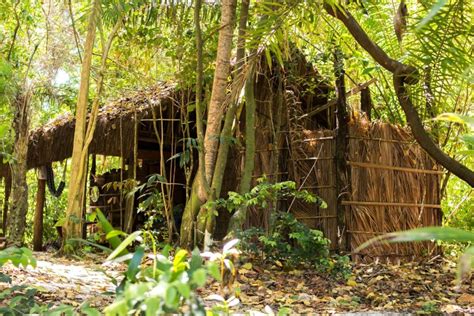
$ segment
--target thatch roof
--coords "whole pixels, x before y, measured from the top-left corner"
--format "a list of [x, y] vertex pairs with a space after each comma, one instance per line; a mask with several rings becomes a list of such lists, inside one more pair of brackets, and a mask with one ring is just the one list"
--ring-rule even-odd
[[[96, 128], [89, 152], [93, 154], [128, 157], [133, 151], [133, 146], [135, 119], [139, 121], [145, 118], [153, 118], [152, 110], [158, 113], [161, 107], [163, 113], [170, 113], [170, 111], [180, 111], [173, 104], [175, 87], [171, 85], [158, 85], [135, 92], [130, 95], [111, 102], [101, 108], [98, 115]], [[52, 162], [59, 161], [71, 157], [72, 152], [75, 124], [75, 117], [71, 114], [66, 114], [52, 120], [43, 126], [31, 131], [28, 152], [28, 169], [35, 168]], [[8, 173], [8, 165], [0, 164], [0, 178]]]

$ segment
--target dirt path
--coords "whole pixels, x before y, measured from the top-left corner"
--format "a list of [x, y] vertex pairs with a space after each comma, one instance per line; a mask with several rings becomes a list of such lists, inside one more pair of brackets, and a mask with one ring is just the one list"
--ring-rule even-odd
[[113, 277], [118, 277], [120, 273], [120, 267], [104, 267], [99, 263], [98, 258], [95, 260], [88, 259], [81, 261], [76, 261], [55, 257], [51, 253], [39, 252], [35, 252], [34, 256], [37, 260], [37, 264], [36, 268], [29, 267], [25, 268], [16, 268], [9, 264], [5, 265], [2, 272], [8, 274], [12, 279], [12, 285], [0, 283], [0, 292], [4, 289], [12, 286], [19, 285], [30, 286], [38, 290], [36, 296], [42, 303], [52, 303], [56, 306], [62, 303], [77, 306], [87, 300], [91, 305], [100, 307], [108, 305], [112, 300], [111, 296], [106, 294], [106, 292], [114, 293], [115, 287], [108, 276], [104, 272]]
[[[285, 307], [293, 314], [372, 312], [402, 312], [431, 314], [440, 313], [474, 314], [474, 277], [467, 280], [460, 286], [456, 285], [454, 264], [444, 259], [433, 262], [426, 262], [422, 264], [409, 263], [400, 265], [373, 264], [359, 264], [354, 266], [352, 277], [347, 281], [336, 281], [327, 275], [321, 275], [310, 269], [285, 271], [280, 267], [269, 265], [261, 266], [249, 263], [240, 266], [237, 280], [234, 286], [241, 302], [234, 310], [240, 313], [251, 310], [261, 312], [277, 311]], [[66, 304], [76, 307], [87, 301], [92, 305], [100, 309], [111, 303], [114, 298], [105, 292], [114, 293], [115, 287], [107, 275], [119, 278], [124, 267], [118, 265], [106, 267], [102, 266], [103, 258], [88, 259], [77, 261], [54, 257], [51, 253], [35, 253], [37, 268], [16, 268], [11, 265], [5, 265], [0, 271], [12, 277], [12, 284], [0, 283], [0, 294], [4, 290], [16, 285], [33, 286], [37, 291], [35, 296], [38, 301], [56, 306]], [[209, 301], [209, 296], [220, 292], [219, 286], [215, 281], [198, 291], [210, 307], [213, 303]]]

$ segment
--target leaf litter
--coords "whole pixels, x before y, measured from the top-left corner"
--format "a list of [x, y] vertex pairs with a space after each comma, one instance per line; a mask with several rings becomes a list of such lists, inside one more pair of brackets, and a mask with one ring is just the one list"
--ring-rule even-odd
[[[232, 293], [223, 293], [218, 282], [212, 282], [199, 292], [201, 296], [211, 298], [218, 294], [225, 296], [235, 295], [241, 302], [230, 309], [238, 313], [253, 311], [268, 314], [283, 309], [290, 310], [292, 314], [367, 312], [406, 312], [423, 314], [444, 313], [464, 315], [474, 314], [474, 279], [472, 275], [459, 283], [456, 279], [456, 265], [447, 259], [438, 259], [419, 263], [414, 262], [397, 265], [380, 263], [361, 263], [353, 264], [352, 275], [348, 280], [334, 280], [329, 274], [322, 274], [310, 269], [286, 269], [281, 264], [263, 264], [255, 262], [247, 262], [240, 265]], [[125, 265], [107, 266], [101, 265], [103, 258], [94, 257], [79, 261], [55, 257], [48, 253], [35, 253], [38, 264], [36, 268], [16, 268], [11, 265], [5, 265], [2, 272], [8, 274], [12, 279], [12, 284], [0, 283], [0, 292], [13, 285], [27, 285], [37, 289], [36, 300], [45, 303], [51, 303], [55, 306], [62, 304], [78, 306], [86, 301], [92, 306], [103, 308], [112, 302], [115, 287], [110, 277], [120, 279], [120, 274], [125, 270]], [[205, 299], [206, 305], [211, 306], [215, 301]]]

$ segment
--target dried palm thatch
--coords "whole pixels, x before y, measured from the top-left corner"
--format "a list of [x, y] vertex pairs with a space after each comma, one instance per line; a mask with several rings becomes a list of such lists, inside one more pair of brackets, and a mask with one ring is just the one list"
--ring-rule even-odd
[[[335, 181], [334, 151], [335, 145], [334, 132], [330, 130], [309, 131], [303, 129], [299, 134], [300, 145], [293, 143], [295, 148], [291, 150], [290, 175], [302, 189], [306, 189], [322, 197], [328, 204], [328, 209], [321, 209], [317, 206], [296, 201], [290, 207], [295, 216], [313, 228], [322, 230], [331, 241], [334, 249], [344, 237], [348, 242], [346, 250], [351, 251], [367, 240], [380, 234], [424, 226], [441, 225], [441, 218], [439, 190], [439, 179], [441, 172], [438, 166], [415, 142], [407, 129], [393, 125], [379, 122], [369, 123], [363, 119], [350, 123], [349, 144], [346, 161], [350, 167], [351, 181], [340, 192], [336, 192]], [[380, 245], [359, 254], [357, 258], [411, 258], [434, 253], [439, 250], [432, 244], [424, 243], [416, 244]], [[345, 227], [337, 227], [337, 197], [343, 195], [342, 205], [345, 215]]]
[[[423, 150], [415, 141], [407, 129], [386, 123], [375, 123], [369, 124], [364, 121], [353, 122], [350, 128], [348, 162], [351, 167], [351, 200], [343, 203], [350, 206], [350, 210], [346, 215], [347, 231], [349, 235], [350, 250], [354, 249], [367, 240], [380, 234], [426, 226], [434, 226], [441, 225], [442, 214], [439, 206], [440, 202], [439, 182], [441, 172], [438, 165]], [[361, 257], [396, 257], [409, 258], [432, 254], [439, 250], [431, 243], [411, 243], [409, 244], [381, 245], [364, 251]]]
[[290, 174], [290, 178], [296, 182], [298, 188], [314, 193], [323, 199], [327, 204], [327, 208], [322, 208], [314, 204], [310, 204], [300, 200], [294, 200], [289, 206], [289, 210], [301, 221], [312, 228], [320, 230], [324, 233], [327, 238], [331, 240], [331, 248], [336, 249], [338, 245], [337, 208], [337, 197], [335, 183], [335, 169], [334, 156], [335, 150], [334, 135], [334, 131], [330, 130], [323, 130], [315, 131], [303, 130], [299, 142], [293, 141], [289, 166]]
[[[152, 111], [155, 111], [156, 117], [179, 117], [179, 108], [174, 105], [174, 85], [157, 85], [146, 89], [139, 91], [110, 103], [103, 107], [99, 111], [95, 133], [89, 149], [89, 154], [98, 154], [112, 156], [121, 156], [127, 158], [133, 151], [134, 129], [136, 123], [141, 124], [142, 119], [153, 119]], [[75, 118], [71, 113], [56, 118], [48, 123], [32, 131], [30, 135], [28, 154], [28, 169], [35, 168], [53, 162], [63, 160], [71, 156], [74, 136]], [[0, 167], [0, 175], [6, 175], [9, 167], [3, 163]]]

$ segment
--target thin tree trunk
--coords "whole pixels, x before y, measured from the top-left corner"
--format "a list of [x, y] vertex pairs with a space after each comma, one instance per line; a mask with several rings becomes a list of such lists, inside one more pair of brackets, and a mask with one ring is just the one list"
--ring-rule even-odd
[[[228, 160], [228, 155], [232, 136], [232, 127], [236, 118], [238, 106], [238, 98], [246, 80], [244, 68], [245, 62], [245, 38], [247, 21], [248, 17], [249, 4], [249, 0], [243, 0], [241, 14], [239, 21], [239, 32], [236, 59], [237, 59], [235, 75], [232, 84], [230, 96], [230, 105], [227, 110], [225, 116], [224, 125], [220, 137], [220, 142], [211, 187], [209, 201], [214, 201], [220, 197], [226, 165]], [[207, 210], [201, 210], [200, 216], [205, 216], [205, 221], [198, 218], [198, 227], [201, 231], [205, 230], [211, 234], [214, 232], [216, 209], [211, 209], [209, 215]]]
[[[252, 66], [249, 73], [245, 87], [245, 115], [245, 140], [246, 144], [245, 149], [244, 167], [240, 184], [240, 193], [243, 194], [250, 191], [252, 176], [254, 169], [256, 143], [255, 134], [255, 125], [256, 103], [254, 91], [255, 73], [255, 68]], [[241, 207], [232, 215], [229, 225], [228, 234], [235, 234], [236, 231], [241, 229], [246, 218], [247, 212], [247, 207]]]
[[29, 91], [20, 91], [17, 95], [14, 101], [15, 111], [13, 126], [15, 131], [15, 139], [13, 153], [15, 160], [11, 167], [12, 187], [10, 213], [8, 220], [8, 231], [9, 241], [15, 245], [19, 246], [23, 245], [24, 234], [26, 223], [26, 216], [28, 209], [28, 188], [26, 179], [27, 167], [28, 141], [30, 107], [31, 95]]
[[[207, 125], [204, 137], [204, 167], [200, 169], [205, 171], [206, 179], [205, 183], [199, 180], [199, 176], [194, 179], [190, 200], [188, 202], [184, 211], [181, 232], [180, 242], [181, 246], [185, 247], [190, 245], [190, 239], [193, 235], [193, 228], [195, 225], [196, 217], [198, 217], [202, 227], [206, 227], [206, 211], [199, 212], [199, 209], [204, 202], [199, 197], [193, 196], [206, 191], [202, 188], [207, 184], [211, 183], [216, 164], [217, 155], [220, 143], [219, 139], [221, 132], [221, 125], [224, 111], [226, 96], [226, 90], [230, 73], [230, 61], [232, 50], [232, 43], [236, 6], [236, 0], [222, 0], [221, 5], [221, 19], [218, 42], [216, 65], [210, 101], [208, 108], [207, 119]], [[201, 229], [198, 233], [200, 238], [207, 233]]]
[[101, 4], [101, 0], [94, 0], [91, 14], [89, 18], [87, 34], [81, 71], [79, 92], [76, 110], [75, 126], [71, 168], [71, 180], [69, 185], [67, 211], [65, 224], [63, 228], [63, 244], [69, 239], [74, 237], [79, 238], [82, 233], [82, 205], [84, 190], [83, 190], [85, 178], [84, 172], [85, 168], [85, 159], [83, 159], [86, 131], [87, 110], [89, 91], [89, 87], [93, 50], [95, 39], [96, 29], [96, 25]]
[[232, 43], [236, 6], [236, 0], [222, 0], [221, 5], [221, 21], [218, 42], [216, 64], [210, 101], [208, 109], [207, 122], [207, 126], [204, 140], [206, 177], [207, 182], [211, 183], [216, 161], [219, 144], [219, 138], [221, 130], [221, 124], [224, 112], [224, 108], [226, 96], [226, 90], [230, 73], [230, 62], [232, 50]]
[[4, 197], [3, 211], [2, 218], [2, 235], [5, 236], [7, 235], [7, 223], [9, 207], [9, 201], [11, 192], [12, 184], [11, 173], [9, 172], [4, 179], [5, 186]]
[[194, 223], [200, 208], [207, 198], [209, 193], [209, 184], [206, 178], [204, 135], [203, 117], [204, 109], [202, 97], [204, 76], [203, 71], [203, 46], [201, 24], [201, 14], [202, 0], [196, 0], [195, 4], [194, 19], [196, 34], [197, 64], [196, 71], [197, 75], [196, 82], [196, 122], [198, 149], [198, 169], [196, 177], [192, 183], [190, 198], [187, 202], [183, 214], [180, 232], [180, 245], [190, 249], [193, 237]]
[[197, 177], [199, 178], [200, 184], [198, 191], [199, 197], [201, 201], [205, 201], [209, 193], [209, 184], [206, 179], [205, 158], [204, 136], [203, 115], [205, 108], [203, 107], [202, 98], [204, 76], [203, 69], [203, 46], [200, 16], [202, 4], [202, 0], [196, 0], [194, 15], [194, 19], [196, 31], [197, 66], [196, 70], [197, 74], [196, 83], [196, 124], [198, 148], [198, 172]]
[[194, 237], [196, 234], [195, 230], [197, 225], [196, 226], [196, 222], [197, 216], [202, 205], [203, 201], [200, 200], [198, 191], [201, 185], [199, 177], [195, 177], [192, 186], [191, 190], [190, 197], [187, 202], [183, 213], [180, 231], [180, 246], [183, 248], [187, 248], [189, 249], [195, 246], [195, 241]]
[[350, 187], [350, 169], [347, 164], [347, 157], [349, 141], [348, 138], [349, 132], [349, 128], [348, 124], [350, 120], [350, 116], [348, 112], [345, 89], [344, 64], [341, 49], [337, 48], [334, 54], [334, 69], [336, 80], [337, 102], [336, 108], [337, 110], [336, 114], [337, 122], [335, 144], [336, 145], [335, 152], [336, 180], [337, 203], [336, 207], [337, 211], [337, 222], [339, 234], [338, 239], [338, 248], [341, 250], [346, 250], [347, 241], [344, 233], [346, 229], [345, 218], [345, 207], [341, 204], [348, 192], [351, 192]]
[[[108, 39], [103, 45], [100, 70], [97, 82], [96, 95], [92, 105], [91, 115], [87, 125], [87, 129], [84, 134], [87, 117], [87, 98], [88, 94], [92, 54], [95, 37], [96, 16], [100, 10], [101, 0], [94, 0], [94, 6], [89, 25], [84, 54], [83, 67], [81, 74], [81, 82], [76, 117], [76, 125], [72, 161], [70, 189], [68, 199], [68, 206], [66, 218], [66, 233], [62, 242], [67, 242], [67, 239], [80, 237], [82, 233], [82, 223], [83, 207], [82, 202], [84, 198], [86, 183], [86, 168], [89, 146], [92, 141], [96, 126], [100, 99], [102, 94], [105, 75], [107, 64], [108, 54], [112, 45], [114, 38], [122, 24], [124, 15], [121, 11], [118, 19], [110, 33]], [[76, 137], [81, 137], [77, 144], [82, 143], [82, 147], [75, 150], [76, 145]], [[78, 131], [78, 115], [81, 115], [80, 120], [80, 134]], [[83, 84], [83, 74], [84, 76], [84, 87]], [[75, 161], [75, 154], [78, 156]]]

